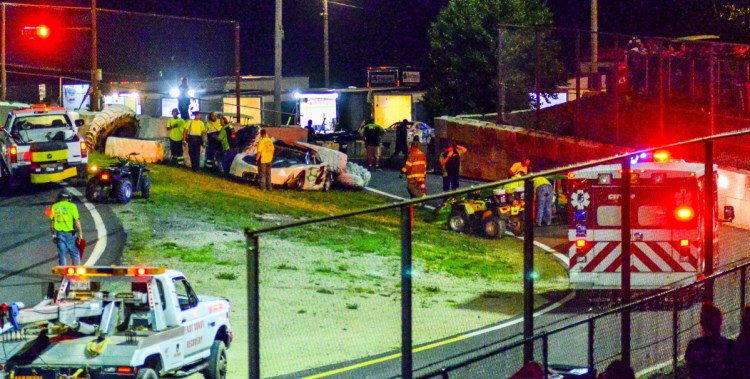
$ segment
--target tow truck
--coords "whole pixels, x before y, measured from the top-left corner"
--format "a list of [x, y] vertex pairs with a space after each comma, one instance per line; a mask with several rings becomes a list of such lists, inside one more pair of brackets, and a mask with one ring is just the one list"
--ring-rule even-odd
[[83, 120], [77, 119], [73, 124], [71, 115], [63, 107], [48, 107], [43, 104], [36, 104], [28, 108], [18, 109], [10, 111], [4, 125], [0, 127], [0, 179], [7, 187], [14, 188], [29, 182], [33, 184], [56, 182], [75, 177], [83, 181], [87, 178], [88, 144], [78, 136], [78, 127], [83, 125]]
[[32, 308], [26, 308], [20, 303], [0, 304], [0, 379], [103, 379], [118, 378], [157, 379], [162, 377], [181, 378], [200, 372], [208, 379], [225, 379], [227, 371], [226, 349], [231, 345], [233, 334], [229, 320], [230, 304], [227, 299], [197, 295], [181, 272], [162, 268], [111, 266], [59, 266], [52, 269], [53, 274], [63, 277], [59, 289], [51, 292], [55, 296], [44, 300]]

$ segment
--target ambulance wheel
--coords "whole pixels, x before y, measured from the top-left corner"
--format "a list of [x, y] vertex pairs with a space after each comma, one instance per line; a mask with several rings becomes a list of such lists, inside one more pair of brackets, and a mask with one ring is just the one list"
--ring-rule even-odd
[[159, 376], [153, 369], [149, 368], [140, 368], [137, 374], [136, 379], [159, 379]]
[[455, 232], [463, 232], [468, 229], [468, 216], [465, 210], [461, 209], [456, 209], [454, 208], [451, 212], [448, 222], [449, 229]]
[[505, 220], [501, 220], [496, 216], [491, 216], [484, 220], [484, 224], [483, 226], [484, 232], [487, 238], [493, 239], [498, 238], [503, 238], [505, 234], [506, 224]]
[[149, 199], [150, 195], [151, 185], [150, 175], [144, 175], [142, 178], [141, 191], [141, 195], [143, 199]]
[[88, 183], [86, 189], [86, 197], [89, 201], [93, 203], [97, 203], [102, 201], [103, 193], [103, 189], [99, 182], [96, 178], [92, 178]]
[[224, 342], [219, 340], [214, 341], [212, 346], [207, 369], [202, 373], [206, 379], [225, 379], [227, 372], [227, 363], [226, 348]]
[[115, 189], [116, 198], [119, 203], [123, 204], [127, 204], [131, 200], [133, 189], [132, 182], [128, 179], [123, 179], [118, 183], [116, 184]]

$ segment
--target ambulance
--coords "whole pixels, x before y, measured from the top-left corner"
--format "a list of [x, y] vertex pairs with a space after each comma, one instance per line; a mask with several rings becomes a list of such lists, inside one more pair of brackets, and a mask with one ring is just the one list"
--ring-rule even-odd
[[[570, 282], [580, 289], [619, 289], [621, 281], [621, 240], [622, 180], [629, 176], [631, 183], [631, 288], [636, 289], [658, 289], [675, 283], [686, 284], [697, 281], [705, 273], [704, 230], [704, 210], [706, 201], [711, 202], [713, 211], [714, 246], [717, 240], [717, 167], [713, 168], [714, 186], [708, 199], [704, 196], [705, 164], [672, 159], [667, 151], [659, 150], [652, 153], [643, 153], [631, 158], [631, 172], [624, 175], [620, 164], [607, 164], [574, 171], [568, 174], [567, 193], [569, 199], [568, 210], [568, 249]], [[734, 219], [734, 209], [729, 205], [724, 211], [724, 222]]]

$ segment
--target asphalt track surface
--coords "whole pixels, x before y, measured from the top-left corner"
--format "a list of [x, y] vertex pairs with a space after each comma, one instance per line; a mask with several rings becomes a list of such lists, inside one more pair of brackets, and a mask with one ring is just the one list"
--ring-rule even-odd
[[[45, 297], [49, 283], [59, 284], [59, 277], [51, 275], [51, 268], [58, 264], [57, 251], [51, 240], [48, 215], [44, 212], [56, 201], [56, 196], [63, 187], [59, 185], [32, 186], [16, 193], [0, 193], [0, 263], [0, 303], [23, 302], [27, 308], [35, 305]], [[108, 205], [96, 205], [95, 209], [104, 226], [98, 230], [95, 224], [95, 218], [82, 201], [84, 196], [74, 196], [73, 202], [78, 205], [84, 236], [87, 242], [84, 263], [90, 258], [98, 241], [102, 249], [96, 265], [107, 265], [119, 263], [126, 236], [121, 224]], [[70, 192], [77, 192], [74, 187]], [[105, 233], [100, 238], [99, 233]], [[106, 241], [106, 247], [101, 243]]]
[[[414, 376], [424, 375], [452, 364], [457, 364], [521, 339], [523, 332], [523, 320], [519, 317], [413, 348], [413, 359]], [[671, 310], [658, 308], [636, 312], [632, 315], [633, 335], [633, 361], [659, 363], [671, 359]], [[611, 308], [610, 297], [591, 302], [590, 295], [571, 291], [551, 295], [550, 303], [536, 310], [534, 322], [536, 332], [553, 329], [588, 317]], [[400, 350], [393, 350], [378, 355], [281, 376], [278, 378], [399, 378], [401, 371]], [[549, 362], [586, 366], [588, 338], [586, 327], [579, 327], [560, 334], [550, 340]], [[451, 378], [500, 378], [509, 376], [508, 367], [519, 367], [522, 360], [522, 349], [518, 348], [500, 358], [488, 360], [462, 371], [451, 373]], [[719, 268], [748, 258], [739, 246], [750, 238], [750, 232], [732, 227], [720, 226], [721, 241], [719, 248]], [[369, 185], [371, 192], [394, 198], [408, 198], [405, 179], [399, 179], [397, 170], [386, 170], [373, 173], [373, 178]], [[615, 317], [600, 324], [595, 360], [604, 359], [609, 352], [616, 354], [619, 348], [619, 318]], [[535, 240], [559, 251], [564, 251], [566, 231], [563, 225], [535, 229]], [[427, 194], [436, 194], [442, 191], [442, 178], [437, 175], [427, 175]], [[668, 341], [661, 344], [645, 348], [637, 348], [645, 341]], [[461, 180], [461, 189], [480, 182]], [[535, 354], [540, 354], [542, 350], [538, 346]], [[698, 309], [696, 304], [687, 311]]]

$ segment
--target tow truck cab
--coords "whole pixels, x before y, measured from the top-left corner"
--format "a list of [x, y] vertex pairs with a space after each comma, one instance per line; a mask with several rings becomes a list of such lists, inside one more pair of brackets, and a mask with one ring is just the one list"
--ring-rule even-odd
[[56, 182], [73, 177], [85, 178], [87, 174], [88, 148], [86, 142], [79, 137], [77, 127], [83, 124], [82, 120], [76, 120], [74, 125], [71, 115], [62, 107], [48, 107], [42, 104], [27, 108], [14, 110], [9, 113], [4, 125], [0, 127], [0, 145], [2, 161], [0, 163], [0, 178], [7, 179], [12, 187], [27, 182], [34, 184]]
[[0, 330], [5, 356], [0, 355], [0, 366], [5, 366], [0, 376], [41, 379], [62, 377], [98, 379], [105, 378], [141, 378], [140, 371], [149, 371], [148, 378], [158, 378], [165, 375], [179, 377], [202, 371], [207, 378], [225, 379], [227, 362], [225, 349], [231, 345], [233, 335], [229, 321], [230, 304], [228, 300], [215, 297], [196, 295], [185, 276], [178, 271], [143, 267], [69, 267], [53, 267], [53, 273], [62, 275], [62, 281], [54, 299], [47, 300], [32, 308], [3, 313], [0, 305], [0, 317], [4, 325]]

